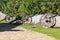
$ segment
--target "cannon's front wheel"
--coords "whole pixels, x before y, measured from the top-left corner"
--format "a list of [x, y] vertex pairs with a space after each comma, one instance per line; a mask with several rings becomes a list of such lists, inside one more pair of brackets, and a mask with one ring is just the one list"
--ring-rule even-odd
[[42, 27], [49, 28], [53, 28], [55, 26], [56, 22], [56, 18], [54, 17], [51, 16], [53, 15], [42, 15], [41, 19], [39, 20], [41, 20], [41, 24], [45, 25]]

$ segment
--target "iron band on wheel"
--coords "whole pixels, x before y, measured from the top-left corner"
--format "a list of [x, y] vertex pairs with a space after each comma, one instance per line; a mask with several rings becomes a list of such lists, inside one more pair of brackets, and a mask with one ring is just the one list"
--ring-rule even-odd
[[40, 21], [41, 21], [41, 25], [42, 24], [47, 28], [53, 28], [55, 26], [56, 22], [56, 18], [52, 16], [55, 16], [51, 14], [52, 15], [48, 14], [44, 14], [46, 15], [42, 15]]

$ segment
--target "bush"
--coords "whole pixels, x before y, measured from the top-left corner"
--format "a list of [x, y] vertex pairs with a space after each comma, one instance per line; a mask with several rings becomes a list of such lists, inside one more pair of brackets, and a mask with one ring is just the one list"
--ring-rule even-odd
[[17, 14], [24, 15], [31, 15], [40, 14], [51, 13], [56, 14], [60, 14], [60, 4], [59, 0], [0, 0], [0, 11], [1, 11], [12, 16], [16, 16]]

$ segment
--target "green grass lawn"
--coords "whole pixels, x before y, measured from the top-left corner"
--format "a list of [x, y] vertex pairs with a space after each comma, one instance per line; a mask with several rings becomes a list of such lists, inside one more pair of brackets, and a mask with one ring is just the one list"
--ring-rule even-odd
[[32, 30], [40, 33], [47, 34], [47, 35], [55, 37], [57, 40], [60, 40], [60, 28], [49, 28], [45, 29], [47, 28], [43, 28], [40, 26], [35, 27], [37, 28], [32, 28], [32, 25], [27, 24], [24, 24], [20, 25], [20, 26], [29, 30]]

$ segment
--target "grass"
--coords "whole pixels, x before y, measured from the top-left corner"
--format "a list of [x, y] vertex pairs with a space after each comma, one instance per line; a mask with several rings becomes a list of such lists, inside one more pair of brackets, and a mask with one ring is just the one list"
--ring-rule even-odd
[[60, 40], [60, 28], [49, 28], [45, 29], [47, 28], [43, 28], [40, 26], [36, 26], [36, 28], [32, 28], [32, 25], [27, 24], [24, 24], [20, 25], [20, 26], [29, 30], [31, 30], [41, 33], [49, 35], [47, 36], [52, 36], [56, 38], [58, 40]]

